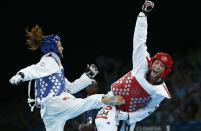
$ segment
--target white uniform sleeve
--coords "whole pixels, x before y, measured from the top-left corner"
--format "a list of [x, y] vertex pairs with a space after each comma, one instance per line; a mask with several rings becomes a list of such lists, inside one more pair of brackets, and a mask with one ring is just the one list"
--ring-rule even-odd
[[129, 123], [135, 123], [144, 119], [150, 115], [158, 108], [160, 103], [161, 103], [164, 98], [165, 97], [159, 96], [154, 95], [152, 98], [152, 99], [146, 107], [138, 110], [134, 112], [129, 112]]
[[133, 39], [133, 53], [132, 57], [133, 67], [134, 72], [132, 73], [136, 74], [139, 70], [147, 69], [148, 68], [144, 67], [148, 65], [144, 63], [147, 63], [146, 58], [146, 57], [150, 55], [149, 54], [147, 51], [146, 41], [147, 37], [147, 26], [148, 28], [147, 22], [147, 18], [143, 12], [140, 12], [137, 18]]
[[76, 80], [72, 82], [68, 81], [69, 80], [65, 78], [65, 87], [68, 93], [69, 92], [70, 94], [74, 94], [85, 88], [89, 85], [93, 83], [92, 82], [93, 80], [88, 77], [84, 72], [81, 77], [78, 79], [76, 79]]
[[27, 81], [30, 80], [44, 77], [52, 74], [58, 72], [60, 68], [58, 64], [53, 57], [49, 56], [46, 56], [42, 57], [40, 61], [36, 64], [34, 64], [23, 69], [17, 72], [22, 72], [24, 73], [24, 77], [23, 81]]

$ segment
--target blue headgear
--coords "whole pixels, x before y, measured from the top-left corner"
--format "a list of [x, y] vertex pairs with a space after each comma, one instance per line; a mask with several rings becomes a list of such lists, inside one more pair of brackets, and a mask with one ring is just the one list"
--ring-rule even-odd
[[42, 52], [45, 54], [52, 52], [56, 54], [57, 54], [61, 59], [62, 55], [59, 51], [57, 46], [57, 42], [60, 41], [60, 37], [57, 35], [48, 35], [44, 37], [40, 47], [41, 47]]

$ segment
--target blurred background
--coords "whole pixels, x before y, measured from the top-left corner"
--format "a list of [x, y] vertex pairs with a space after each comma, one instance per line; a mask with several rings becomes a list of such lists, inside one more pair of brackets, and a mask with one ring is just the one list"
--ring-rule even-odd
[[[57, 34], [61, 37], [64, 48], [64, 57], [62, 61], [65, 71], [65, 75], [71, 82], [80, 77], [85, 70], [87, 64], [93, 63], [98, 66], [100, 73], [96, 78], [98, 84], [98, 88], [84, 90], [74, 96], [83, 98], [94, 93], [107, 93], [110, 89], [110, 84], [132, 69], [132, 42], [135, 23], [138, 14], [144, 1], [140, 0], [136, 0], [131, 2], [121, 3], [98, 2], [94, 3], [79, 2], [75, 3], [65, 3], [57, 1], [51, 2], [41, 2], [33, 1], [26, 3], [20, 3], [8, 1], [0, 5], [1, 27], [1, 81], [0, 86], [1, 90], [0, 95], [0, 131], [11, 131], [15, 130], [24, 131], [45, 131], [44, 126], [40, 118], [39, 109], [35, 109], [35, 111], [31, 113], [27, 100], [27, 81], [18, 86], [10, 85], [9, 80], [17, 71], [29, 65], [37, 63], [40, 59], [40, 51], [30, 52], [25, 44], [25, 34], [24, 29], [27, 27], [31, 28], [37, 24], [43, 28], [45, 34]], [[159, 51], [167, 52], [173, 56], [174, 60], [174, 68], [172, 72], [166, 79], [167, 86], [172, 95], [172, 99], [163, 101], [159, 109], [149, 117], [138, 123], [135, 129], [137, 131], [187, 131], [192, 130], [196, 131], [201, 130], [201, 69], [201, 38], [200, 34], [201, 24], [199, 9], [199, 4], [192, 2], [187, 2], [179, 0], [175, 1], [169, 1], [155, 1], [155, 7], [148, 17], [148, 37], [147, 42], [148, 50], [152, 56]], [[65, 131], [96, 131], [94, 124], [94, 118], [98, 110], [93, 110], [85, 113], [67, 122], [65, 127]]]

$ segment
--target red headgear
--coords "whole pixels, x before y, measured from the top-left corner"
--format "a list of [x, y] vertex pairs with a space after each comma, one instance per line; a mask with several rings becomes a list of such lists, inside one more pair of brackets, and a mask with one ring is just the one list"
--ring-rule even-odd
[[152, 67], [152, 65], [155, 60], [159, 60], [165, 64], [166, 66], [166, 68], [164, 72], [159, 75], [159, 78], [167, 76], [171, 71], [173, 63], [172, 57], [168, 54], [163, 52], [159, 52], [152, 58], [150, 59], [152, 60], [148, 60], [148, 62], [151, 69]]

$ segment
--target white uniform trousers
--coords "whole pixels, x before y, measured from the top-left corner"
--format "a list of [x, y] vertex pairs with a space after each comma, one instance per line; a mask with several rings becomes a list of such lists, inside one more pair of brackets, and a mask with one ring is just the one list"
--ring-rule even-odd
[[46, 129], [46, 131], [63, 131], [66, 121], [79, 115], [89, 110], [96, 109], [103, 107], [104, 105], [101, 101], [103, 94], [99, 94], [88, 96], [88, 97], [84, 99], [80, 98], [76, 98], [70, 94], [68, 93], [63, 93], [59, 96], [51, 97], [44, 101], [43, 102], [41, 110], [41, 116], [43, 119]]
[[127, 127], [126, 125], [127, 121], [122, 121], [122, 123], [117, 119], [117, 115], [118, 111], [116, 110], [115, 106], [104, 106], [98, 113], [96, 117], [95, 122], [97, 130], [98, 131], [134, 131], [135, 125], [137, 123], [127, 124]]

